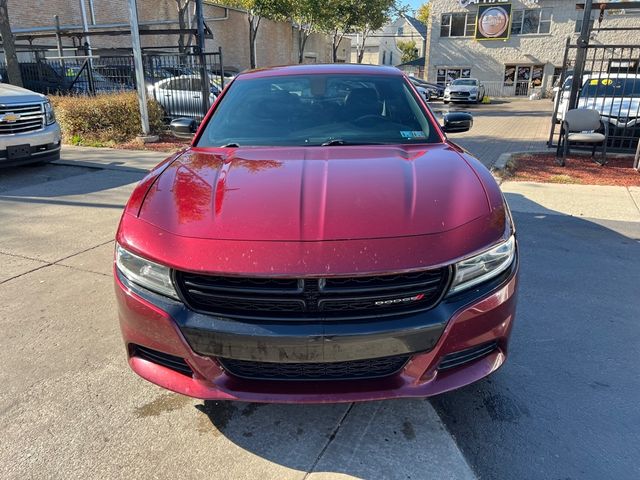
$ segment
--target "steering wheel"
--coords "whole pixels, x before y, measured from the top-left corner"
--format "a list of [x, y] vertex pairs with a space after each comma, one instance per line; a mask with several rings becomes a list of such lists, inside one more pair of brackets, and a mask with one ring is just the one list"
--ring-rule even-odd
[[373, 126], [380, 123], [387, 123], [388, 121], [386, 118], [376, 114], [368, 114], [359, 117], [355, 119], [352, 123], [353, 123], [359, 126]]

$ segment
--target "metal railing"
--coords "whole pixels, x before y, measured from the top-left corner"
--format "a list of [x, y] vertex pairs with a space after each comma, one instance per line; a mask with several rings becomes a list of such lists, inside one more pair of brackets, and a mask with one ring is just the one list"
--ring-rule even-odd
[[[167, 118], [188, 117], [199, 120], [203, 118], [208, 108], [224, 86], [225, 81], [221, 49], [217, 52], [200, 54], [194, 53], [147, 53], [143, 55], [144, 82], [149, 98], [155, 99], [162, 107]], [[134, 62], [132, 55], [108, 56], [37, 57], [35, 61], [20, 63], [24, 88], [45, 94], [74, 95], [94, 95], [127, 91], [135, 91], [136, 87]], [[0, 64], [0, 74], [6, 80], [6, 66]]]
[[584, 108], [595, 109], [609, 125], [608, 148], [613, 151], [635, 153], [640, 139], [640, 44], [630, 45], [608, 45], [596, 44], [585, 46], [584, 66], [581, 66], [582, 76], [578, 83], [579, 87], [574, 105], [570, 105], [573, 75], [579, 46], [567, 43], [562, 73], [554, 89], [554, 111], [552, 116], [548, 144], [551, 148], [557, 146], [560, 129], [559, 125], [567, 111], [572, 108]]

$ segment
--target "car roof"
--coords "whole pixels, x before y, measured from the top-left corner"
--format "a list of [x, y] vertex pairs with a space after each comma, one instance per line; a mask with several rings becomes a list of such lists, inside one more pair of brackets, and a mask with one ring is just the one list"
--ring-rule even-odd
[[276, 76], [297, 75], [330, 74], [374, 75], [403, 76], [403, 72], [394, 67], [374, 65], [350, 64], [304, 64], [300, 65], [295, 65], [274, 67], [251, 70], [240, 73], [237, 77], [246, 79]]

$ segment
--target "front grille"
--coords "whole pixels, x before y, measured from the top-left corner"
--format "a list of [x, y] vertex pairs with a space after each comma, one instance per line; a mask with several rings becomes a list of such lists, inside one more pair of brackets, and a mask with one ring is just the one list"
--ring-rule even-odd
[[191, 369], [184, 359], [179, 357], [161, 352], [145, 347], [138, 345], [134, 345], [132, 348], [133, 355], [168, 368], [188, 376], [192, 376], [193, 373]]
[[442, 297], [449, 281], [449, 268], [442, 268], [425, 271], [388, 275], [352, 277], [293, 279], [213, 276], [175, 271], [175, 283], [185, 302], [192, 309], [202, 313], [233, 318], [255, 319], [302, 320], [364, 318], [403, 314], [426, 310], [433, 307]]
[[496, 342], [491, 342], [457, 352], [446, 355], [440, 363], [438, 367], [439, 370], [444, 370], [453, 368], [478, 359], [487, 355], [494, 351], [497, 347]]
[[[23, 133], [34, 131], [43, 128], [44, 122], [44, 115], [43, 106], [40, 102], [36, 104], [8, 105], [0, 105], [0, 135]], [[4, 119], [12, 114], [19, 117], [15, 120]]]
[[470, 95], [470, 93], [468, 92], [451, 92], [451, 96], [462, 97], [469, 97]]
[[361, 360], [326, 363], [281, 363], [248, 361], [218, 358], [219, 362], [228, 373], [234, 376], [246, 379], [261, 380], [346, 380], [378, 378], [392, 375], [402, 369], [409, 359], [409, 355], [400, 355], [398, 356]]

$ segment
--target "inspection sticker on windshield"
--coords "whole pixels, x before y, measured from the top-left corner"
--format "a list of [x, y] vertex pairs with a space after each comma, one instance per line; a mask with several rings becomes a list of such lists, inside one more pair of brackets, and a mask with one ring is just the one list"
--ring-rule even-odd
[[422, 138], [426, 138], [425, 132], [421, 131], [400, 131], [400, 133], [402, 137], [407, 139]]

